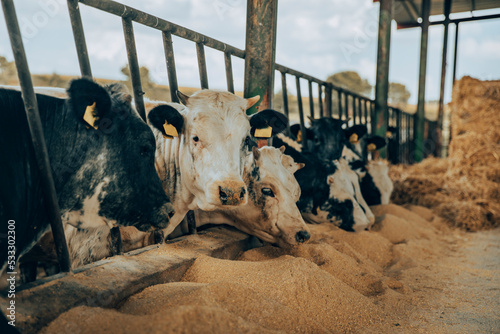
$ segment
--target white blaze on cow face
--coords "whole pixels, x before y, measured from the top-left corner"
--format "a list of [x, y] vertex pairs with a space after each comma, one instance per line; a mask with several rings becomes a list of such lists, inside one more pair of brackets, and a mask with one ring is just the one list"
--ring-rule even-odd
[[389, 204], [391, 195], [394, 187], [393, 183], [389, 176], [389, 168], [388, 164], [386, 160], [376, 160], [368, 162], [367, 168], [368, 172], [371, 176], [375, 185], [379, 189], [381, 196], [381, 204], [385, 205]]

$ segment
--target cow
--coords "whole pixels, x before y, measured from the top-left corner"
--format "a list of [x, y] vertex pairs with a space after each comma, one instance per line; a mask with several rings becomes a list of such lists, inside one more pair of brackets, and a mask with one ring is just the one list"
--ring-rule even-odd
[[246, 205], [223, 210], [208, 211], [196, 210], [195, 214], [197, 226], [201, 226], [205, 224], [225, 224], [233, 226], [266, 242], [277, 244], [282, 247], [298, 244], [305, 242], [310, 238], [310, 233], [301, 215], [296, 203], [300, 197], [301, 191], [298, 183], [294, 176], [295, 172], [304, 167], [304, 163], [297, 163], [289, 156], [283, 154], [285, 146], [278, 148], [265, 146], [259, 149], [253, 146], [252, 153], [247, 159], [244, 170], [243, 178], [247, 186], [249, 199]]
[[[346, 164], [338, 162], [345, 142], [345, 135], [341, 127], [343, 122], [327, 118], [312, 121], [314, 126], [306, 130], [308, 138], [312, 143], [308, 146], [310, 150], [302, 150], [301, 146], [291, 138], [281, 134], [273, 138], [273, 147], [285, 146], [285, 154], [290, 155], [297, 163], [305, 163], [305, 167], [294, 173], [301, 188], [301, 195], [297, 204], [305, 220], [310, 223], [332, 222], [347, 231], [359, 231], [367, 229], [374, 221], [374, 216], [366, 205], [367, 210], [359, 204], [356, 193], [357, 188], [353, 183]], [[320, 148], [322, 144], [333, 148], [327, 152], [314, 149]], [[336, 132], [330, 130], [332, 125], [337, 127]], [[296, 127], [292, 127], [292, 134], [296, 128]]]
[[391, 194], [393, 190], [393, 183], [388, 174], [389, 170], [388, 163], [384, 160], [373, 160], [369, 161], [366, 159], [367, 153], [375, 151], [385, 146], [385, 139], [379, 136], [366, 136], [366, 126], [358, 126], [348, 129], [348, 133], [350, 140], [346, 145], [342, 153], [343, 158], [348, 162], [351, 168], [358, 176], [363, 197], [368, 205], [372, 205], [389, 204]]
[[[113, 84], [103, 87], [88, 79], [73, 80], [67, 91], [69, 98], [65, 99], [37, 94], [38, 107], [45, 138], [62, 220], [65, 229], [69, 226], [79, 230], [115, 229], [119, 226], [132, 226], [141, 231], [161, 230], [168, 226], [170, 218], [174, 213], [173, 205], [164, 192], [154, 166], [155, 144], [153, 133], [131, 105], [131, 97], [122, 84]], [[16, 259], [28, 251], [50, 229], [46, 203], [29, 131], [21, 92], [9, 89], [0, 89], [0, 111], [2, 119], [0, 123], [0, 139], [2, 172], [0, 176], [0, 203], [1, 233], [7, 233], [8, 221], [16, 225]], [[2, 272], [7, 265], [7, 239], [0, 239]], [[119, 252], [119, 246], [113, 249]]]
[[[147, 117], [156, 139], [156, 168], [166, 193], [174, 204], [175, 213], [164, 233], [167, 237], [183, 219], [188, 211], [198, 209], [206, 211], [230, 208], [246, 204], [248, 199], [248, 189], [242, 177], [245, 159], [249, 153], [249, 147], [256, 130], [266, 128], [271, 131], [270, 136], [285, 130], [288, 120], [282, 113], [269, 109], [261, 111], [249, 118], [245, 111], [259, 101], [259, 96], [246, 99], [225, 91], [213, 90], [201, 90], [190, 96], [178, 92], [178, 96], [182, 104], [171, 103], [158, 105], [149, 111]], [[166, 131], [170, 126], [171, 132]]]

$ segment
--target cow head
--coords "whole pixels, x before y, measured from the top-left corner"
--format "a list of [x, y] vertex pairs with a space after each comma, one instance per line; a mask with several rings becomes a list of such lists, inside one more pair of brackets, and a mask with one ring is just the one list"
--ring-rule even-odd
[[237, 223], [236, 227], [267, 242], [276, 243], [281, 246], [298, 244], [307, 241], [310, 237], [308, 229], [300, 214], [296, 204], [300, 197], [300, 187], [293, 174], [297, 170], [302, 168], [304, 164], [296, 164], [291, 157], [283, 155], [284, 147], [280, 149], [266, 146], [260, 149], [253, 147], [252, 154], [248, 159], [245, 169], [244, 178], [248, 188], [249, 200], [247, 205], [228, 211]]
[[318, 119], [311, 119], [311, 126], [306, 129], [306, 134], [297, 134], [300, 130], [300, 126], [295, 125], [291, 127], [291, 131], [297, 139], [297, 137], [307, 138], [307, 150], [315, 155], [319, 160], [330, 161], [335, 160], [340, 158], [342, 153], [342, 149], [346, 141], [345, 135], [342, 128], [344, 121], [331, 118], [325, 117]]
[[205, 210], [242, 205], [247, 203], [247, 188], [242, 178], [245, 157], [248, 155], [248, 146], [255, 129], [270, 126], [273, 133], [279, 132], [285, 129], [287, 120], [280, 112], [269, 110], [258, 113], [249, 119], [245, 111], [259, 101], [259, 96], [247, 99], [242, 98], [228, 92], [209, 90], [201, 90], [189, 97], [179, 92], [178, 95], [185, 108], [175, 108], [171, 105], [160, 105], [151, 110], [148, 115], [149, 122], [165, 136], [170, 134], [166, 132], [165, 123], [173, 126], [178, 134], [178, 138], [172, 140], [178, 145], [178, 166], [181, 174], [183, 185], [189, 192], [187, 202], [190, 209], [200, 208]]
[[[87, 79], [79, 79], [72, 82], [68, 90], [70, 114], [76, 119], [77, 127], [67, 127], [59, 131], [58, 146], [53, 145], [51, 156], [75, 156], [74, 171], [60, 188], [59, 195], [64, 221], [76, 227], [88, 228], [103, 222], [108, 224], [133, 225], [144, 231], [153, 228], [165, 228], [173, 211], [173, 207], [164, 192], [154, 166], [155, 148], [155, 139], [151, 130], [131, 106], [131, 97], [124, 86], [117, 84], [103, 87]], [[61, 125], [69, 121], [61, 117]]]

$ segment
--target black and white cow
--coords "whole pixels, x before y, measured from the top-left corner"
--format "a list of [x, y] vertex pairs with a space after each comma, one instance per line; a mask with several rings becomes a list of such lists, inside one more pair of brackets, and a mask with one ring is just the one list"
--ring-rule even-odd
[[[312, 121], [311, 127], [306, 129], [308, 141], [307, 150], [302, 150], [301, 146], [291, 138], [281, 135], [273, 138], [273, 146], [286, 145], [285, 153], [291, 156], [296, 162], [305, 163], [305, 167], [295, 174], [301, 188], [302, 193], [298, 205], [304, 218], [311, 223], [317, 223], [328, 221], [338, 224], [340, 228], [349, 231], [359, 231], [368, 228], [374, 221], [374, 217], [367, 205], [363, 206], [359, 202], [363, 203], [359, 189], [353, 181], [353, 176], [345, 164], [339, 161], [346, 138], [345, 134], [342, 128], [343, 122], [332, 118], [322, 118]], [[297, 134], [298, 126], [291, 126], [292, 134]]]
[[[131, 106], [131, 98], [122, 85], [115, 84], [103, 87], [87, 79], [73, 80], [68, 90], [69, 99], [63, 99], [37, 94], [38, 105], [50, 160], [63, 223], [84, 230], [99, 228], [104, 226], [108, 229], [115, 226], [133, 226], [142, 231], [166, 228], [175, 210], [164, 192], [154, 166], [155, 140], [152, 131]], [[21, 95], [18, 91], [0, 89], [0, 112], [2, 120], [0, 124], [0, 164], [2, 168], [0, 175], [0, 205], [1, 233], [7, 235], [9, 221], [15, 221], [16, 258], [28, 251], [50, 227], [43, 194]], [[2, 271], [7, 263], [7, 238], [0, 238], [0, 248]]]
[[358, 175], [362, 194], [367, 204], [370, 205], [389, 204], [390, 197], [393, 189], [393, 184], [388, 174], [389, 170], [388, 163], [384, 160], [374, 160], [368, 161], [366, 158], [368, 152], [373, 152], [387, 145], [383, 137], [377, 136], [366, 136], [366, 127], [362, 125], [358, 125], [347, 130], [350, 140], [346, 145], [342, 153], [343, 157], [349, 164], [352, 170]]

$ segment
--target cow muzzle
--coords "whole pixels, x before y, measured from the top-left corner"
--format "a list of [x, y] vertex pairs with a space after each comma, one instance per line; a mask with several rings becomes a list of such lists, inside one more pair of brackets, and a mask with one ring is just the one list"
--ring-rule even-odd
[[218, 206], [236, 206], [243, 205], [247, 204], [247, 190], [246, 186], [244, 182], [240, 181], [228, 180], [230, 181], [216, 182], [210, 187], [210, 194], [211, 204]]
[[299, 243], [303, 243], [309, 240], [310, 238], [310, 234], [309, 232], [305, 230], [300, 230], [302, 231], [297, 232], [295, 236], [295, 240]]

